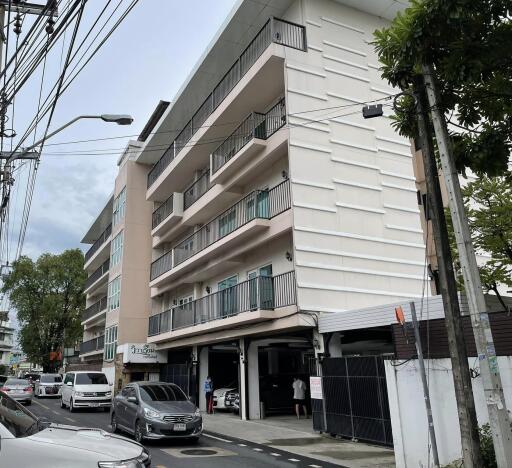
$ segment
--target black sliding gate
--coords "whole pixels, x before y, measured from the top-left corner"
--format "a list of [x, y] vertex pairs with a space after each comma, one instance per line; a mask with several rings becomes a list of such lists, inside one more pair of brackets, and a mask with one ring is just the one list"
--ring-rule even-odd
[[322, 376], [323, 400], [312, 399], [313, 425], [315, 430], [350, 438], [391, 446], [393, 445], [387, 390], [383, 359], [379, 356], [359, 357], [325, 358], [321, 364], [321, 373], [312, 374]]

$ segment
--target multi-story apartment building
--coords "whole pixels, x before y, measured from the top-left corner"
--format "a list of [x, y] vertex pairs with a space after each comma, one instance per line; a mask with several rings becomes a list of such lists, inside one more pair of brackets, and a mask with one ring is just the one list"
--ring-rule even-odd
[[385, 102], [396, 92], [381, 80], [376, 54], [371, 44], [373, 31], [385, 25], [400, 6], [396, 1], [360, 2], [349, 0], [240, 0], [169, 107], [165, 111], [135, 157], [138, 164], [149, 165], [146, 198], [155, 205], [151, 222], [152, 260], [149, 277], [151, 308], [147, 341], [168, 353], [168, 364], [161, 367], [161, 377], [188, 383], [191, 394], [209, 373], [217, 386], [240, 387], [243, 417], [258, 418], [266, 412], [291, 404], [291, 376], [307, 374], [308, 358], [323, 346], [315, 333], [318, 314], [371, 306], [421, 296], [424, 249], [409, 142], [394, 133], [388, 117], [366, 121], [361, 116], [362, 103]]
[[14, 329], [11, 325], [8, 315], [8, 311], [0, 311], [0, 364], [8, 366], [10, 363], [9, 361], [10, 355], [14, 346]]
[[[149, 227], [151, 222], [152, 204], [145, 200], [148, 167], [133, 162], [141, 145], [140, 141], [131, 141], [118, 162], [119, 170], [115, 181], [113, 193], [81, 241], [93, 244], [85, 254], [85, 268], [89, 275], [86, 281], [86, 307], [82, 319], [84, 331], [80, 352], [82, 362], [98, 370], [103, 370], [117, 388], [127, 380], [140, 380], [148, 377], [148, 366], [141, 370], [133, 354], [126, 349], [132, 346], [135, 351], [143, 348], [147, 339], [147, 322], [150, 309], [150, 299], [148, 282], [151, 256], [151, 240]], [[127, 351], [119, 354], [118, 349]], [[147, 355], [144, 362], [150, 362]]]

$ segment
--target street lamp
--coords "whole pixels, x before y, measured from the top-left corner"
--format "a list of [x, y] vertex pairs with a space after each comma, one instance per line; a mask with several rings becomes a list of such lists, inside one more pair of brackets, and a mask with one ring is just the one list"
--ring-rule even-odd
[[115, 123], [119, 125], [130, 125], [134, 119], [130, 115], [124, 114], [103, 114], [101, 115], [82, 115], [75, 118], [63, 125], [28, 147], [19, 152], [11, 154], [7, 159], [6, 164], [7, 164], [13, 161], [24, 157], [40, 144], [52, 137], [77, 121], [83, 119], [102, 119], [104, 122]]

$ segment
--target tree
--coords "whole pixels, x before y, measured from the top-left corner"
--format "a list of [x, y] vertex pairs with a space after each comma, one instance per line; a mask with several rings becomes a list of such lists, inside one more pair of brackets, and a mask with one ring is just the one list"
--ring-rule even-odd
[[46, 372], [50, 367], [50, 352], [62, 349], [62, 345], [73, 346], [82, 335], [81, 316], [85, 306], [84, 285], [86, 274], [83, 269], [84, 263], [83, 253], [78, 249], [64, 251], [61, 255], [43, 254], [34, 263], [30, 258], [23, 256], [13, 263], [12, 271], [4, 276], [2, 291], [8, 294], [12, 304], [16, 310], [20, 326], [19, 337], [20, 345], [30, 361], [42, 365]]
[[[487, 292], [493, 292], [498, 298], [505, 310], [507, 308], [499, 292], [499, 285], [512, 286], [512, 179], [504, 177], [491, 178], [483, 177], [467, 184], [463, 189], [463, 194], [470, 228], [474, 245], [477, 250], [490, 255], [491, 259], [479, 267], [482, 284]], [[449, 222], [449, 233], [453, 256], [457, 267], [458, 261], [456, 245], [453, 233], [453, 227]], [[463, 287], [461, 278], [459, 276], [459, 286]], [[446, 216], [449, 220], [449, 211]]]
[[[451, 124], [451, 137], [455, 160], [458, 169], [462, 174], [468, 168], [478, 174], [496, 175], [510, 174], [508, 167], [512, 139], [512, 54], [506, 52], [512, 42], [512, 0], [411, 0], [411, 7], [396, 16], [390, 27], [375, 32], [375, 45], [382, 67], [382, 76], [392, 85], [406, 91], [411, 90], [416, 76], [421, 74], [421, 64], [433, 64], [441, 96], [441, 105]], [[407, 96], [397, 100], [397, 106], [394, 125], [401, 134], [410, 138], [417, 138], [415, 103], [413, 99]]]

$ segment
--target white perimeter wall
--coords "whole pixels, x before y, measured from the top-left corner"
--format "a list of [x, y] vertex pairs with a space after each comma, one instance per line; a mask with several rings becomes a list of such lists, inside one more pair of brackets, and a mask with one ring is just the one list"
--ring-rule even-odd
[[[390, 361], [386, 361], [385, 366], [396, 462], [397, 468], [413, 468], [433, 466], [431, 456], [429, 466], [427, 449], [428, 437], [427, 417], [423, 397], [423, 392], [417, 359], [398, 367], [391, 366]], [[441, 465], [461, 458], [461, 443], [450, 358], [424, 361], [429, 370], [429, 387], [439, 455]], [[506, 404], [509, 411], [512, 407], [512, 357], [498, 357], [498, 361], [505, 395]], [[481, 377], [477, 377], [472, 382], [479, 425], [487, 423], [488, 419]], [[474, 368], [478, 366], [478, 358], [469, 358], [469, 365]]]

